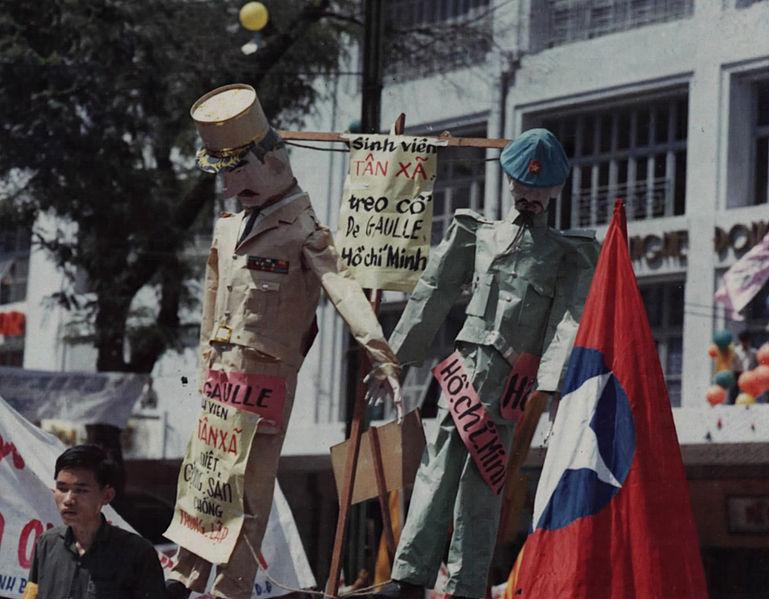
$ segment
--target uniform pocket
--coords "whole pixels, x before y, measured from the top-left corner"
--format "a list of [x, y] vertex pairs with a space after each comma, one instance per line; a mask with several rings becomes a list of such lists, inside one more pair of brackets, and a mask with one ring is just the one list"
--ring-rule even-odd
[[255, 280], [249, 285], [247, 298], [245, 304], [246, 311], [253, 317], [256, 316], [258, 320], [275, 317], [278, 311], [280, 300], [280, 283], [276, 281], [266, 280]]
[[481, 317], [485, 316], [494, 281], [494, 275], [489, 273], [478, 273], [473, 280], [473, 289], [471, 299], [466, 309], [466, 314], [473, 316]]
[[549, 291], [543, 287], [532, 283], [528, 283], [525, 290], [524, 295], [518, 317], [518, 325], [536, 328], [542, 326], [547, 318], [552, 300], [552, 290]]

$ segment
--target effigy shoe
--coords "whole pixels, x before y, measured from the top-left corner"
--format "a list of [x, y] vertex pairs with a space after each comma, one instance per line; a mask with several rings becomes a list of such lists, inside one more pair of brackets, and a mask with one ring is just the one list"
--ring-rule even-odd
[[372, 599], [424, 599], [425, 593], [425, 588], [419, 585], [412, 584], [404, 581], [392, 580], [375, 593], [369, 596]]

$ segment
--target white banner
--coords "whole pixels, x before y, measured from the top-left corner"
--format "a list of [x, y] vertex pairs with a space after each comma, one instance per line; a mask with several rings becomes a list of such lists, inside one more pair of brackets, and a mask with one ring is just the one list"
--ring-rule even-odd
[[447, 145], [446, 140], [395, 135], [369, 135], [345, 134], [344, 138], [350, 142], [350, 160], [347, 177], [345, 181], [336, 240], [342, 262], [349, 268], [360, 285], [365, 288], [411, 292], [427, 264], [430, 245], [433, 209], [433, 187], [437, 174], [437, 147]]
[[[43, 531], [62, 524], [52, 494], [55, 460], [66, 448], [57, 438], [42, 431], [26, 420], [0, 397], [0, 506], [0, 596], [21, 597], [24, 591], [36, 541]], [[289, 506], [277, 485], [262, 551], [268, 568], [266, 573], [260, 571], [255, 582], [253, 598], [264, 599], [289, 593], [268, 580], [266, 574], [288, 587], [307, 588], [315, 586], [315, 580], [310, 568]], [[113, 525], [134, 531], [109, 505], [104, 511], [105, 516]], [[161, 555], [161, 562], [166, 572], [174, 565], [169, 558]]]
[[744, 320], [744, 316], [739, 314], [761, 290], [769, 279], [769, 232], [763, 239], [752, 248], [724, 273], [719, 287], [714, 296], [715, 301], [724, 305], [728, 312], [727, 316], [735, 320]]
[[149, 375], [130, 373], [101, 372], [97, 373], [40, 371], [9, 367], [0, 367], [0, 394], [8, 404], [32, 422], [38, 423], [45, 419], [60, 419], [82, 424], [105, 424], [124, 429], [135, 404], [143, 395], [145, 386], [149, 381]]

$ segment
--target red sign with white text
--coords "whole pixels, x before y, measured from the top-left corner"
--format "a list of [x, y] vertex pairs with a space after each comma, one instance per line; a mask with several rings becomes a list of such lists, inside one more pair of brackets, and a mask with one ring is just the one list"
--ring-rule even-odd
[[507, 456], [505, 448], [498, 435], [496, 426], [489, 416], [470, 380], [465, 369], [462, 355], [456, 351], [432, 369], [433, 373], [444, 393], [457, 430], [479, 471], [483, 479], [496, 494], [500, 493], [504, 485], [507, 465]]
[[219, 370], [208, 370], [206, 380], [203, 386], [203, 395], [212, 400], [239, 410], [249, 412], [260, 416], [273, 425], [281, 429], [283, 425], [283, 414], [285, 402], [286, 387], [284, 378], [260, 374], [252, 374], [241, 372], [227, 372]]
[[540, 358], [528, 353], [522, 353], [517, 358], [508, 377], [500, 404], [500, 413], [502, 417], [513, 422], [517, 422], [523, 414], [526, 403], [536, 381]]

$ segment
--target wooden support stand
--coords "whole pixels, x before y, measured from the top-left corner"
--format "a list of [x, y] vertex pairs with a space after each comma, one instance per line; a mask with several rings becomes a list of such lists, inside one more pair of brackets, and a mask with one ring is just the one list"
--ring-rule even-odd
[[[362, 354], [360, 362], [350, 434], [350, 445], [345, 462], [343, 491], [339, 499], [339, 513], [336, 530], [331, 564], [325, 592], [326, 596], [336, 597], [338, 592], [344, 542], [353, 491], [363, 429], [363, 421], [365, 406], [366, 386], [363, 382], [363, 378], [370, 369], [370, 365], [366, 356]], [[375, 314], [378, 314], [379, 304], [381, 300], [381, 292], [374, 290], [369, 297]]]
[[[352, 498], [364, 424], [366, 387], [363, 383], [363, 378], [370, 368], [366, 357], [362, 356], [353, 410], [348, 451], [345, 462], [342, 490], [339, 500], [339, 514], [336, 530], [331, 564], [325, 592], [327, 597], [336, 597], [338, 593], [344, 541]], [[380, 446], [376, 428], [370, 430], [372, 459], [374, 465], [379, 503], [382, 511], [383, 531], [391, 560], [396, 548], [390, 515]], [[426, 141], [432, 139], [443, 141], [449, 146], [501, 149], [510, 141], [506, 139], [468, 138], [453, 137], [446, 132], [437, 137], [425, 137]], [[285, 140], [295, 140], [317, 142], [347, 142], [342, 133], [326, 132], [296, 132], [280, 130], [279, 135]], [[397, 135], [403, 134], [406, 116], [402, 113], [394, 123], [392, 132]], [[381, 293], [377, 290], [372, 290], [370, 298], [375, 314], [378, 314]]]

